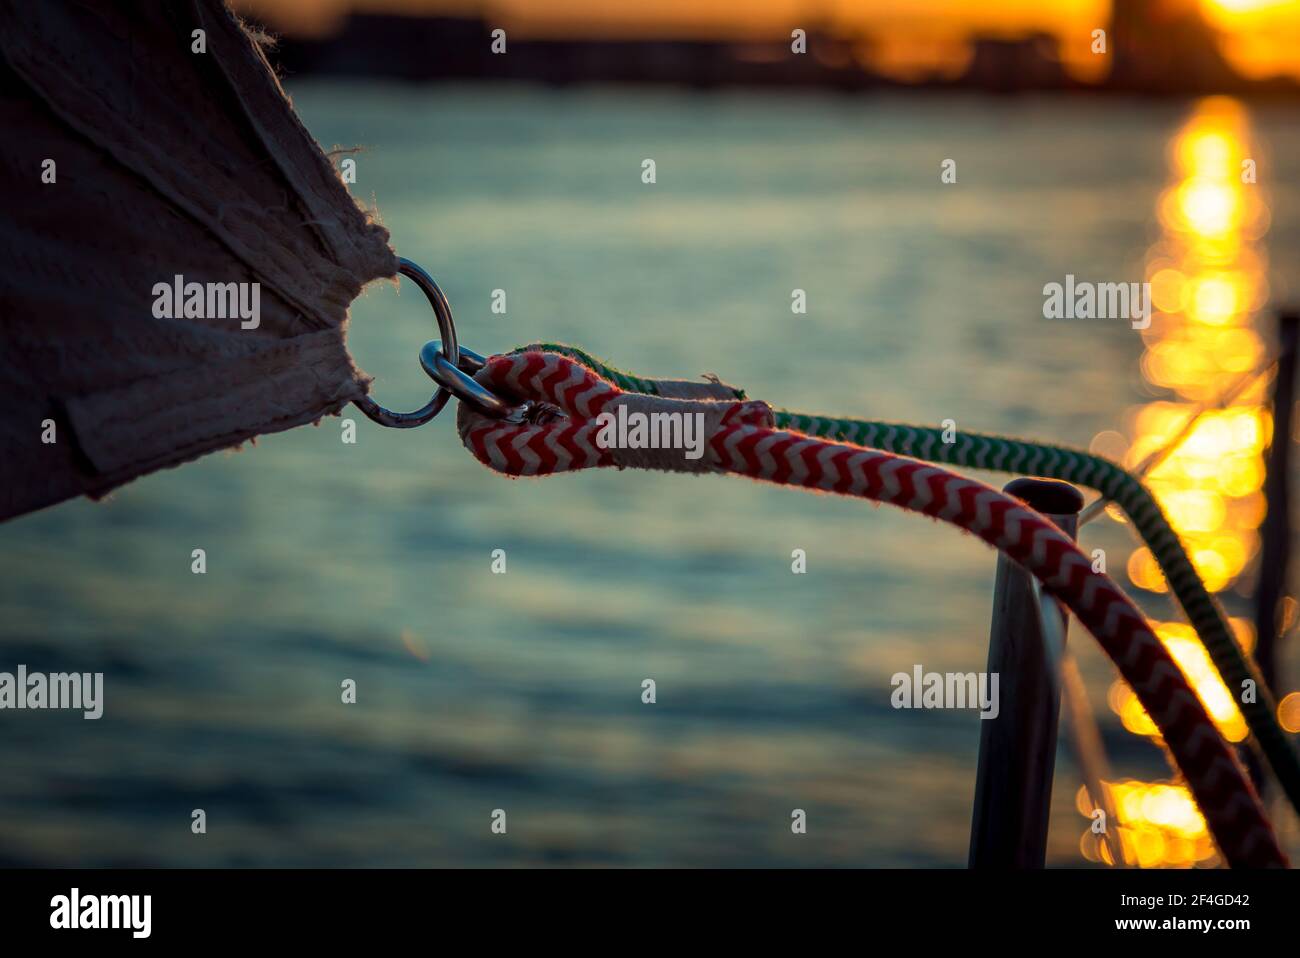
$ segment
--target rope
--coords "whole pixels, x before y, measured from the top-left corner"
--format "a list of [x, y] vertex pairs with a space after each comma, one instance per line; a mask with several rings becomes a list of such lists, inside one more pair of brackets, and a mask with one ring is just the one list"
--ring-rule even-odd
[[[1159, 728], [1177, 766], [1183, 774], [1225, 859], [1233, 866], [1283, 866], [1287, 863], [1247, 775], [1165, 648], [1135, 606], [1105, 574], [1095, 572], [1078, 547], [1052, 523], [1018, 501], [986, 485], [917, 460], [776, 428], [771, 407], [755, 401], [681, 400], [631, 396], [582, 363], [556, 353], [531, 351], [493, 357], [475, 377], [492, 390], [542, 402], [546, 420], [515, 425], [485, 417], [463, 402], [458, 410], [458, 428], [464, 445], [486, 466], [512, 476], [534, 476], [605, 466], [724, 473], [892, 504], [966, 529], [1022, 565], [1069, 608], [1102, 645]], [[707, 426], [703, 457], [691, 466], [680, 449], [622, 449], [598, 441], [605, 413], [617, 415], [634, 404], [638, 411], [699, 413]]]
[[[775, 411], [776, 426], [839, 441], [963, 467], [1049, 477], [1092, 488], [1121, 507], [1152, 554], [1229, 691], [1233, 694], [1261, 751], [1295, 810], [1300, 813], [1300, 760], [1277, 719], [1276, 702], [1269, 687], [1236, 640], [1219, 605], [1206, 588], [1184, 548], [1153, 495], [1139, 479], [1109, 459], [1067, 448], [969, 432], [956, 432], [951, 443], [944, 443], [940, 429], [885, 422], [804, 415], [786, 411]], [[656, 382], [635, 377], [608, 366], [572, 346], [547, 345], [541, 348], [577, 359], [624, 390], [656, 394]], [[1255, 701], [1240, 700], [1245, 681], [1253, 682]], [[733, 398], [743, 398], [743, 391], [726, 386]]]

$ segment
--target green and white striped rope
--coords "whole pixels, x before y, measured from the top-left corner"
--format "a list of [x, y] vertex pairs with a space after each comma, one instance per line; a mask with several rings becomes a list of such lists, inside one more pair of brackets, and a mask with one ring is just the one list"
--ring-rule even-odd
[[[1078, 450], [977, 433], [954, 432], [951, 442], [944, 442], [942, 429], [887, 422], [805, 415], [786, 411], [775, 411], [776, 427], [929, 461], [979, 469], [1054, 478], [1094, 489], [1121, 507], [1152, 554], [1227, 687], [1238, 702], [1251, 732], [1294, 808], [1300, 813], [1300, 761], [1277, 717], [1275, 700], [1252, 660], [1242, 651], [1219, 605], [1210, 594], [1153, 495], [1140, 480], [1113, 461]], [[537, 344], [523, 348], [548, 350], [578, 360], [623, 390], [658, 395], [656, 381], [627, 374], [570, 345]], [[1241, 700], [1246, 681], [1253, 682], [1254, 701]], [[745, 399], [743, 390], [731, 389], [736, 399]]]

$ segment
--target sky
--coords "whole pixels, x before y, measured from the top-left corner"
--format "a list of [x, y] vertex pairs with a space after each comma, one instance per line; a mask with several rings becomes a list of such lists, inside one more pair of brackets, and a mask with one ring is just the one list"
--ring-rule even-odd
[[[1085, 76], [1097, 65], [1089, 50], [1092, 29], [1106, 26], [1111, 0], [839, 0], [605, 0], [281, 0], [236, 0], [236, 6], [258, 14], [276, 29], [299, 33], [329, 33], [349, 11], [482, 16], [521, 36], [645, 36], [741, 39], [785, 36], [797, 25], [811, 30], [818, 24], [832, 24], [838, 32], [869, 34], [878, 40], [877, 54], [893, 72], [923, 71], [947, 64], [959, 66], [970, 34], [1014, 36], [1036, 31], [1051, 33], [1060, 41], [1063, 59], [1077, 73]], [[1286, 73], [1300, 78], [1300, 0], [1158, 0], [1199, 5], [1207, 19], [1221, 32], [1224, 51], [1238, 71], [1255, 78]]]

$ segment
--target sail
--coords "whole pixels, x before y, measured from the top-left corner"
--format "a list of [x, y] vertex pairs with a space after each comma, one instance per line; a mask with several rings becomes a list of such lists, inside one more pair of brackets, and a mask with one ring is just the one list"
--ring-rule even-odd
[[348, 307], [365, 283], [397, 273], [386, 231], [355, 203], [329, 160], [300, 122], [253, 35], [217, 0], [58, 3], [0, 0], [0, 124], [7, 142], [0, 158], [0, 378], [6, 410], [0, 421], [0, 520], [81, 495], [97, 497], [137, 477], [267, 433], [315, 421], [368, 391], [369, 379], [355, 367], [344, 344]]

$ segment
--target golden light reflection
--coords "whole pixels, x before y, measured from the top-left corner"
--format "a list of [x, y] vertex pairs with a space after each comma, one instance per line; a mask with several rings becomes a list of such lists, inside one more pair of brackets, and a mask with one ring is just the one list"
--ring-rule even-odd
[[[1219, 730], [1230, 742], [1243, 742], [1248, 734], [1248, 728], [1232, 694], [1225, 685], [1191, 626], [1181, 622], [1157, 623], [1157, 634], [1198, 694]], [[1117, 679], [1111, 688], [1107, 701], [1126, 729], [1133, 733], [1159, 739], [1159, 731], [1127, 683]], [[1253, 647], [1253, 629], [1246, 620], [1234, 619], [1232, 623], [1239, 642], [1247, 652]]]
[[1300, 732], [1300, 692], [1291, 692], [1282, 699], [1278, 706], [1278, 721], [1287, 732]]
[[[1268, 226], [1268, 211], [1252, 178], [1254, 158], [1246, 114], [1236, 101], [1215, 97], [1200, 103], [1171, 145], [1170, 158], [1175, 178], [1156, 203], [1162, 235], [1148, 253], [1146, 277], [1152, 284], [1153, 322], [1143, 334], [1145, 352], [1140, 365], [1146, 381], [1170, 396], [1132, 409], [1128, 418], [1129, 443], [1119, 458], [1131, 469], [1176, 442], [1176, 447], [1147, 474], [1148, 484], [1210, 591], [1219, 592], [1235, 584], [1259, 549], [1258, 528], [1264, 517], [1264, 454], [1271, 437], [1272, 420], [1266, 407], [1266, 383], [1262, 378], [1221, 409], [1205, 412], [1187, 429], [1202, 403], [1216, 401], [1244, 374], [1261, 367], [1266, 346], [1255, 326], [1256, 311], [1267, 301], [1266, 256], [1260, 240]], [[1181, 784], [1128, 781], [1108, 785], [1119, 820], [1117, 828], [1125, 859], [1142, 867], [1187, 867], [1217, 863], [1218, 857], [1191, 795]], [[1249, 735], [1245, 720], [1191, 626], [1181, 622], [1152, 622], [1158, 636], [1194, 688], [1221, 733], [1231, 742], [1242, 742]], [[1108, 703], [1127, 731], [1159, 741], [1160, 733], [1129, 686], [1120, 679], [1109, 690]], [[1168, 586], [1150, 550], [1140, 546], [1129, 557], [1126, 569], [1132, 584], [1145, 590], [1166, 593]], [[1080, 843], [1086, 859], [1111, 864], [1110, 850], [1089, 830]], [[1232, 619], [1237, 640], [1248, 653], [1254, 648], [1253, 627], [1243, 619]], [[1079, 796], [1080, 812], [1089, 815], [1085, 790]], [[1289, 707], [1300, 723], [1299, 700]]]
[[[1126, 465], [1133, 467], [1177, 438], [1200, 402], [1216, 399], [1236, 377], [1261, 365], [1266, 349], [1252, 322], [1266, 296], [1265, 257], [1258, 241], [1268, 215], [1246, 160], [1253, 160], [1246, 114], [1234, 100], [1213, 98], [1203, 101], [1174, 140], [1170, 152], [1176, 180], [1158, 203], [1163, 236], [1150, 251], [1147, 275], [1157, 313], [1147, 334], [1142, 370], [1148, 382], [1173, 394], [1173, 400], [1148, 403], [1133, 413]], [[1265, 450], [1270, 439], [1271, 419], [1264, 405], [1264, 383], [1259, 383], [1226, 409], [1204, 414], [1179, 446], [1148, 477], [1153, 491], [1212, 592], [1226, 588], [1240, 576], [1257, 551]], [[1130, 557], [1127, 570], [1137, 586], [1162, 593], [1167, 587], [1152, 557], [1143, 548]]]
[[[1121, 821], [1108, 825], [1118, 837], [1125, 860], [1145, 868], [1211, 866], [1219, 863], [1219, 856], [1210, 837], [1204, 820], [1188, 790], [1180, 785], [1164, 783], [1146, 783], [1130, 780], [1103, 784]], [[1111, 854], [1101, 835], [1090, 830], [1081, 838], [1080, 849], [1086, 860], [1114, 865]], [[1081, 787], [1076, 796], [1076, 806], [1081, 814], [1091, 818], [1092, 808], [1086, 788]]]
[[1220, 7], [1226, 11], [1241, 12], [1247, 12], [1256, 11], [1274, 6], [1279, 6], [1289, 0], [1210, 0], [1213, 6]]

